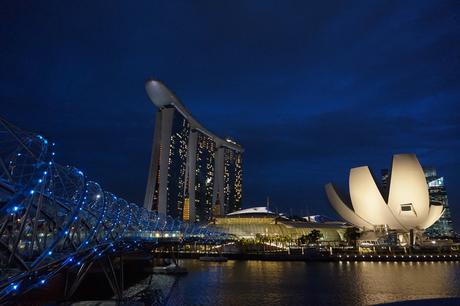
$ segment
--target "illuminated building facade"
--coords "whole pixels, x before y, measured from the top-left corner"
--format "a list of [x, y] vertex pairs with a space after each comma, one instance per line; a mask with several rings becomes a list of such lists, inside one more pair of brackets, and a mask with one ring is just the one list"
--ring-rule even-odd
[[[213, 195], [215, 170], [216, 143], [212, 138], [205, 134], [200, 132], [196, 132], [197, 142], [196, 146], [195, 167], [194, 197], [195, 209], [195, 219], [197, 222], [204, 221], [209, 221], [212, 216]], [[190, 185], [190, 189], [194, 188]]]
[[339, 242], [344, 240], [345, 234], [347, 227], [343, 222], [316, 222], [294, 221], [273, 212], [264, 207], [253, 207], [236, 211], [223, 216], [218, 217], [208, 224], [207, 228], [211, 230], [231, 235], [240, 239], [255, 239], [259, 236], [263, 236], [272, 240], [272, 242], [278, 239], [289, 239], [295, 241], [304, 235], [308, 235], [313, 230], [317, 230], [321, 232], [321, 242]]
[[225, 160], [224, 165], [224, 208], [224, 213], [227, 214], [233, 212], [237, 210], [241, 207], [242, 191], [242, 158], [241, 153], [227, 148], [225, 148], [224, 151]]
[[176, 218], [182, 215], [183, 205], [185, 199], [185, 195], [183, 191], [186, 183], [185, 178], [187, 155], [187, 146], [190, 127], [188, 122], [181, 114], [174, 110], [174, 112], [171, 129], [171, 133], [169, 147], [168, 170], [167, 175], [166, 202], [170, 205], [166, 205], [166, 214]]
[[216, 213], [220, 215], [234, 211], [241, 207], [242, 195], [242, 147], [232, 140], [228, 139], [222, 139], [213, 134], [196, 121], [170, 90], [161, 82], [154, 80], [149, 80], [146, 84], [146, 90], [153, 103], [158, 107], [149, 174], [144, 204], [144, 208], [192, 222], [203, 222], [210, 221]]
[[183, 221], [190, 221], [190, 201], [189, 197], [185, 197], [184, 201], [183, 214], [183, 218], [182, 216]]
[[429, 169], [425, 169], [425, 174], [427, 178], [428, 188], [429, 188], [430, 200], [433, 202], [441, 203], [444, 207], [444, 213], [439, 220], [434, 223], [431, 227], [427, 229], [426, 234], [432, 237], [453, 237], [454, 233], [451, 215], [450, 210], [448, 203], [448, 199], [446, 190], [444, 182], [444, 177], [437, 176], [436, 169], [431, 168]]
[[431, 227], [426, 230], [426, 234], [431, 237], [453, 237], [454, 233], [450, 210], [448, 203], [447, 193], [444, 182], [445, 182], [444, 177], [438, 176], [435, 168], [424, 168], [425, 175], [427, 180], [428, 188], [431, 202], [439, 203], [443, 205], [444, 209], [444, 213]]

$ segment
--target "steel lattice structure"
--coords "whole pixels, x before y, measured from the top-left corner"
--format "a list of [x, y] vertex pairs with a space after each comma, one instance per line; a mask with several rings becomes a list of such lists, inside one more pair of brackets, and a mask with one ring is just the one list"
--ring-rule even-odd
[[21, 130], [0, 118], [0, 266], [1, 270], [0, 283], [0, 301], [46, 284], [56, 274], [67, 269], [82, 269], [92, 261], [115, 252], [128, 252], [146, 240], [154, 244], [166, 238], [173, 239], [178, 243], [191, 238], [219, 240], [223, 238], [222, 234], [209, 232], [206, 228], [188, 224], [147, 210], [103, 190], [99, 184], [89, 180], [81, 170], [70, 166], [62, 166], [54, 161], [54, 143], [39, 135]]

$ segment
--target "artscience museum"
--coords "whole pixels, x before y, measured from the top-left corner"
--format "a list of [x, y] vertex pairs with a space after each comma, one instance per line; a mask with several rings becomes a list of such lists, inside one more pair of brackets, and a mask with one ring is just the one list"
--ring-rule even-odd
[[325, 190], [331, 205], [344, 220], [366, 232], [385, 233], [392, 231], [400, 234], [399, 241], [405, 240], [406, 234], [410, 232], [410, 244], [414, 243], [416, 235], [420, 236], [423, 231], [432, 225], [442, 216], [444, 209], [442, 203], [430, 202], [428, 187], [423, 169], [414, 154], [398, 154], [393, 156], [392, 164], [387, 187], [385, 188], [377, 184], [368, 166], [352, 168], [349, 175], [349, 195], [350, 201], [346, 200], [332, 183], [326, 185]]

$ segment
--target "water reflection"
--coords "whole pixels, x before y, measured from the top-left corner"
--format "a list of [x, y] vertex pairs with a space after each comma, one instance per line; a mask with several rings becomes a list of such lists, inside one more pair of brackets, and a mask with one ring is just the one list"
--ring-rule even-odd
[[384, 262], [380, 263], [364, 262], [320, 263], [249, 261], [230, 261], [226, 263], [205, 263], [193, 260], [186, 260], [181, 263], [189, 270], [189, 274], [178, 281], [172, 289], [168, 304], [172, 306], [177, 305], [364, 305], [384, 303], [413, 299], [445, 297], [460, 297], [460, 263], [447, 262], [405, 263]]

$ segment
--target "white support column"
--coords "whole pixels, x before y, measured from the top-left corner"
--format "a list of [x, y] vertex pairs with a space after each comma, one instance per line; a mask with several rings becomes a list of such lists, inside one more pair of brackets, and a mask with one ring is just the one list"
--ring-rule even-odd
[[147, 183], [145, 196], [144, 203], [144, 208], [148, 210], [153, 210], [153, 198], [154, 196], [157, 177], [157, 173], [159, 160], [161, 126], [161, 118], [162, 120], [161, 111], [159, 111], [156, 114], [154, 135], [153, 140], [151, 157], [150, 164], [149, 173]]

